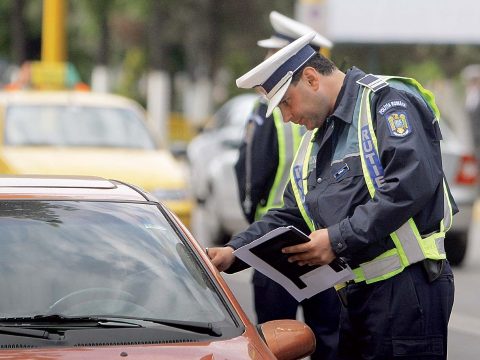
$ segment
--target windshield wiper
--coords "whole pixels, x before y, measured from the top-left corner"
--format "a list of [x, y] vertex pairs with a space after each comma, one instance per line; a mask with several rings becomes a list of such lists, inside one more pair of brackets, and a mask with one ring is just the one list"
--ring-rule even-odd
[[214, 336], [221, 336], [222, 334], [221, 330], [217, 327], [215, 327], [212, 323], [208, 322], [187, 321], [177, 320], [158, 319], [152, 318], [145, 318], [127, 317], [121, 316], [123, 317], [115, 317], [114, 319], [120, 318], [123, 319], [136, 320], [148, 322], [180, 329], [198, 333], [202, 333]]
[[0, 326], [0, 334], [19, 336], [28, 337], [34, 338], [49, 339], [51, 334], [47, 331], [43, 330], [26, 328], [22, 328], [7, 326]]
[[99, 327], [145, 327], [143, 323], [152, 323], [176, 328], [193, 332], [206, 334], [214, 336], [221, 336], [222, 332], [210, 322], [198, 322], [192, 321], [172, 320], [149, 318], [142, 318], [123, 316], [112, 316], [104, 315], [94, 316], [72, 317], [56, 314], [49, 315], [37, 315], [30, 317], [22, 317], [0, 318], [0, 324], [4, 323], [13, 324], [17, 327], [54, 327], [60, 324], [66, 326]]
[[37, 315], [29, 317], [22, 317], [0, 318], [0, 324], [4, 323], [13, 324], [9, 326], [24, 327], [24, 328], [35, 327], [56, 326], [61, 325], [78, 327], [76, 326], [85, 327], [143, 327], [142, 325], [135, 322], [122, 320], [118, 320], [115, 318], [106, 318], [94, 316], [83, 316], [71, 317], [58, 314], [53, 314], [49, 315]]

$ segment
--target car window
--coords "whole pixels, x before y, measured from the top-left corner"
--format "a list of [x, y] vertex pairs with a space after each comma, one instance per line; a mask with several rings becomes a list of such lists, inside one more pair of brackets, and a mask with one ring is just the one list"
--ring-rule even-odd
[[222, 128], [228, 125], [229, 116], [228, 118], [229, 110], [229, 108], [228, 103], [223, 106], [215, 113], [213, 123], [213, 127], [216, 128]]
[[10, 105], [6, 112], [5, 144], [20, 146], [85, 146], [130, 148], [151, 149], [155, 148], [154, 142], [147, 131], [142, 119], [133, 111], [123, 108], [117, 108], [77, 106], [42, 105]]
[[253, 94], [246, 94], [235, 97], [226, 103], [215, 113], [214, 120], [214, 128], [221, 128], [229, 126], [233, 126], [237, 127], [242, 128], [246, 122], [255, 102], [258, 98], [258, 96]]
[[102, 315], [209, 322], [232, 321], [219, 296], [205, 272], [187, 245], [183, 243], [156, 205], [128, 203], [41, 201], [7, 201], [0, 204], [0, 285], [2, 292], [0, 299], [0, 317], [25, 317], [43, 314], [61, 314], [67, 316], [85, 316]]

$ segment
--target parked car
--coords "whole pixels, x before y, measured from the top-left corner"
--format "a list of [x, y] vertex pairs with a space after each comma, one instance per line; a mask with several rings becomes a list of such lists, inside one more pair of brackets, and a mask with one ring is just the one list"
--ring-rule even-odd
[[186, 167], [176, 160], [168, 150], [156, 145], [151, 131], [147, 128], [146, 113], [136, 102], [117, 95], [68, 90], [62, 91], [8, 91], [0, 92], [0, 131], [3, 135], [0, 139], [0, 173], [7, 174], [96, 175], [120, 180], [135, 184], [151, 192], [161, 199], [188, 225], [194, 202], [189, 192]]
[[441, 145], [442, 147], [442, 156], [444, 173], [450, 187], [453, 196], [459, 208], [459, 212], [453, 217], [453, 224], [445, 240], [445, 246], [448, 259], [454, 265], [461, 265], [467, 253], [469, 236], [469, 232], [472, 220], [473, 207], [477, 196], [478, 170], [478, 165], [473, 150], [465, 139], [461, 139], [454, 133], [449, 124], [447, 119], [442, 119], [441, 124], [442, 133], [444, 140]]
[[118, 181], [92, 177], [0, 176], [0, 263], [2, 294], [0, 301], [0, 358], [19, 359], [116, 359], [123, 357], [138, 359], [297, 359], [310, 355], [315, 346], [315, 339], [310, 327], [296, 320], [279, 320], [254, 326], [245, 314], [220, 275], [201, 248], [178, 218], [153, 196], [137, 187]]
[[[246, 120], [256, 100], [255, 96], [240, 95], [228, 102], [215, 115], [218, 124], [232, 124], [227, 127], [223, 126], [214, 127], [206, 133], [195, 138], [189, 148], [189, 155], [193, 186], [197, 192], [197, 197], [208, 213], [201, 225], [208, 229], [203, 231], [209, 234], [214, 243], [221, 243], [227, 240], [235, 233], [245, 228], [247, 224], [240, 207], [234, 165], [238, 157], [238, 149], [242, 139], [242, 135]], [[469, 141], [461, 140], [453, 130], [445, 118], [440, 123], [444, 140], [442, 144], [442, 156], [445, 175], [460, 211], [454, 218], [453, 225], [446, 238], [445, 245], [450, 262], [455, 265], [460, 265], [464, 259], [467, 251], [469, 230], [471, 222], [473, 205], [475, 201], [478, 176], [477, 162], [475, 158]]]
[[208, 215], [200, 225], [204, 229], [196, 229], [192, 226], [192, 231], [202, 233], [213, 243], [220, 244], [226, 241], [231, 235], [244, 229], [248, 224], [241, 210], [234, 170], [234, 165], [238, 157], [238, 149], [242, 140], [244, 128], [249, 115], [253, 109], [254, 104], [259, 95], [249, 93], [236, 96], [225, 103], [214, 115], [211, 121], [202, 133], [196, 136], [188, 145], [187, 154], [190, 170], [191, 187], [200, 211], [207, 211]]

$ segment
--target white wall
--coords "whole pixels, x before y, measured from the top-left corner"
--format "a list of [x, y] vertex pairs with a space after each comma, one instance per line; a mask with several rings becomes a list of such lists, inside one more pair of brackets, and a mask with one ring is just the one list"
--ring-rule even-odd
[[316, 28], [335, 43], [355, 42], [366, 43], [425, 43], [480, 44], [480, 1], [474, 0], [298, 0], [296, 14], [298, 19]]

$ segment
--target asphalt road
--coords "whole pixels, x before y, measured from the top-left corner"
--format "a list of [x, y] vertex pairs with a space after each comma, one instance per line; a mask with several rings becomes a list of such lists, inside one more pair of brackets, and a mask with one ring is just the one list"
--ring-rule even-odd
[[470, 231], [469, 240], [469, 246], [466, 260], [463, 266], [454, 268], [455, 284], [456, 289], [454, 306], [449, 325], [449, 359], [470, 360], [475, 360], [480, 358], [480, 282], [480, 214], [476, 210]]

